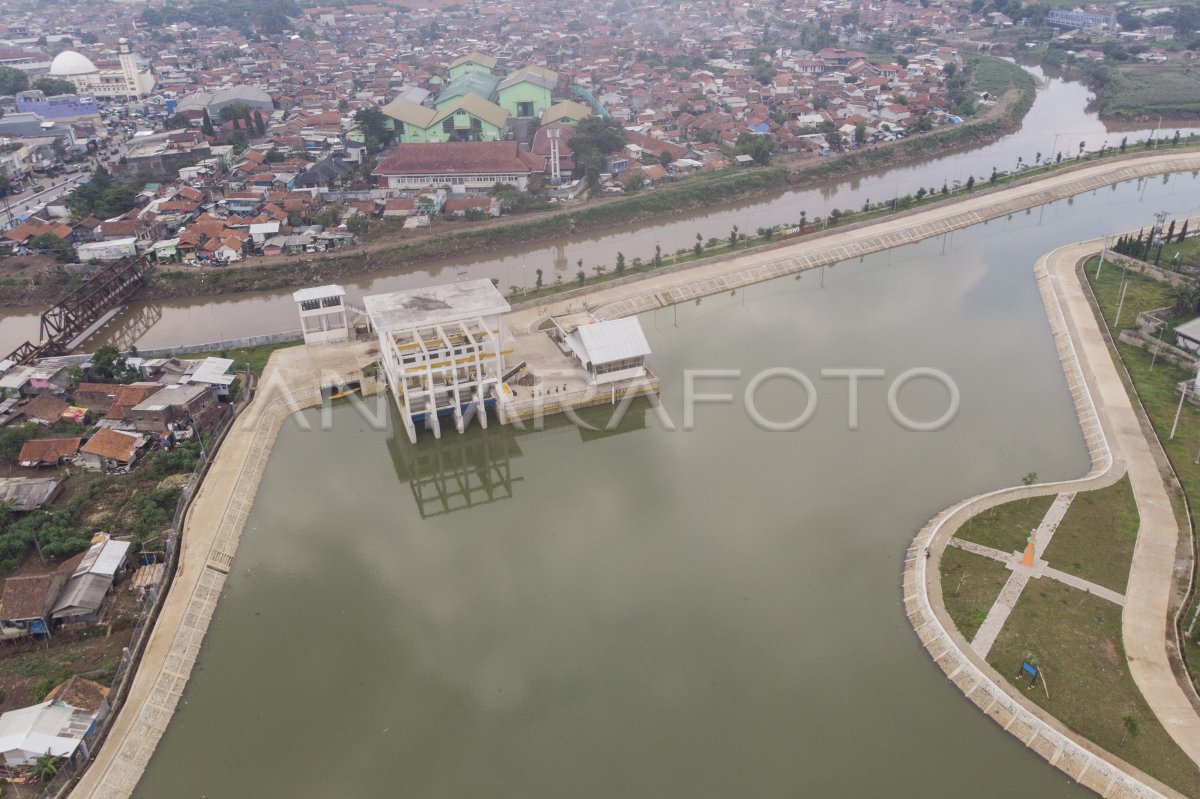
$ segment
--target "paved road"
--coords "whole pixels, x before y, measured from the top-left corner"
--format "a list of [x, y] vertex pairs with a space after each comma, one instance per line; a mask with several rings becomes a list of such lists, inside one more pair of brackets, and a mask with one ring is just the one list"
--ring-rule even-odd
[[1063, 247], [1042, 258], [1062, 307], [1079, 354], [1092, 374], [1097, 411], [1109, 421], [1110, 445], [1126, 463], [1140, 519], [1122, 619], [1123, 642], [1133, 678], [1153, 711], [1176, 742], [1193, 761], [1200, 765], [1200, 718], [1174, 675], [1168, 657], [1168, 618], [1176, 549], [1181, 534], [1150, 442], [1146, 438], [1075, 269], [1080, 259], [1099, 252], [1100, 240]]

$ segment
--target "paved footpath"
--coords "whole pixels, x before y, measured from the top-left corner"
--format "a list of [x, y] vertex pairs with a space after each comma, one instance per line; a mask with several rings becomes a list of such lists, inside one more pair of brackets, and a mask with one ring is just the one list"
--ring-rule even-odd
[[[1055, 341], [1093, 463], [1092, 471], [1078, 480], [1003, 489], [967, 499], [939, 513], [916, 535], [904, 561], [903, 604], [914, 630], [933, 659], [965, 696], [998, 724], [1073, 779], [1107, 798], [1182, 796], [1178, 792], [1085, 739], [1026, 698], [980, 656], [953, 626], [943, 602], [938, 562], [951, 537], [967, 520], [997, 505], [1016, 499], [1104, 488], [1128, 472], [1141, 519], [1122, 615], [1124, 646], [1135, 683], [1166, 730], [1190, 758], [1200, 763], [1200, 719], [1172, 672], [1168, 656], [1168, 615], [1176, 544], [1180, 535], [1152, 449], [1158, 444], [1146, 438], [1075, 269], [1080, 260], [1101, 250], [1100, 240], [1063, 247], [1039, 259], [1035, 271]], [[1070, 577], [1047, 569], [1044, 576], [1070, 583]]]
[[187, 514], [177, 570], [138, 667], [129, 692], [108, 735], [87, 771], [70, 795], [76, 798], [119, 799], [132, 794], [173, 714], [194, 665], [219, 597], [277, 431], [292, 412], [320, 403], [319, 388], [328, 372], [341, 373], [372, 360], [370, 346], [351, 344], [314, 347], [300, 346], [278, 350], [271, 356], [254, 399], [234, 421]]
[[1076, 271], [1078, 261], [1099, 251], [1101, 242], [1093, 241], [1059, 248], [1041, 259], [1055, 293], [1059, 297], [1077, 349], [1092, 374], [1097, 410], [1110, 421], [1110, 445], [1121, 452], [1130, 479], [1140, 520], [1122, 618], [1123, 643], [1132, 675], [1147, 702], [1173, 739], [1194, 762], [1200, 765], [1200, 718], [1176, 678], [1168, 658], [1167, 630], [1176, 551], [1181, 533], [1151, 445], [1143, 430]]
[[[1015, 553], [1017, 561], [1012, 568], [1012, 572], [971, 643], [972, 647], [982, 658], [986, 657], [1029, 581], [1035, 574], [1038, 564], [1037, 560], [1032, 568], [1020, 564], [1021, 553]], [[1058, 495], [1046, 512], [1036, 532], [1035, 545], [1035, 556], [1039, 559], [1067, 511], [1075, 495], [1069, 492]]]
[[943, 235], [989, 220], [1120, 182], [1169, 172], [1200, 170], [1200, 155], [1193, 151], [1160, 153], [1092, 164], [1009, 187], [972, 194], [958, 200], [837, 230], [828, 234], [770, 247], [756, 248], [743, 255], [666, 268], [594, 286], [583, 294], [520, 308], [507, 315], [504, 321], [514, 333], [533, 330], [550, 315], [588, 309], [601, 318], [611, 319], [636, 314], [749, 285]]

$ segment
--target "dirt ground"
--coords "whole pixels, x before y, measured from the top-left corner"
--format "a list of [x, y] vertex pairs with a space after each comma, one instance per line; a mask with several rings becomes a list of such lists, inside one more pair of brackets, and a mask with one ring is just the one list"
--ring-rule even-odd
[[[105, 685], [110, 683], [122, 656], [122, 651], [130, 642], [138, 606], [136, 595], [130, 587], [130, 576], [126, 575], [114, 588], [105, 605], [101, 623], [78, 630], [58, 630], [52, 638], [0, 644], [0, 691], [4, 692], [0, 704], [0, 713], [33, 704], [41, 699], [34, 692], [41, 693], [77, 673]], [[7, 577], [39, 574], [54, 570], [56, 564], [43, 565], [35, 552], [31, 553], [24, 563]]]

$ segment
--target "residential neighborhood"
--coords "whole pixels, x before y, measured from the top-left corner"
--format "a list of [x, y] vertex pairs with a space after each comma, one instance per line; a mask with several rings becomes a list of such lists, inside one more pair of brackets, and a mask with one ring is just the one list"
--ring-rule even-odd
[[[356, 244], [370, 231], [429, 229], [434, 220], [491, 218], [511, 211], [604, 197], [707, 171], [757, 165], [773, 158], [796, 164], [954, 124], [985, 111], [997, 98], [960, 78], [969, 55], [1012, 50], [1006, 31], [1033, 25], [965, 4], [822, 2], [735, 7], [702, 1], [648, 12], [648, 24], [633, 25], [630, 6], [618, 3], [537, 10], [522, 3], [414, 8], [389, 3], [299, 8], [268, 28], [201, 25], [157, 8], [104, 4], [81, 10], [62, 30], [13, 3], [0, 26], [0, 64], [15, 92], [0, 98], [0, 168], [9, 188], [2, 241], [17, 257], [37, 252], [85, 264], [142, 256], [160, 264], [232, 265], [255, 257], [318, 253]], [[613, 126], [621, 140], [599, 160], [577, 159], [571, 141], [580, 124]], [[534, 197], [529, 206], [503, 201], [507, 187]]]

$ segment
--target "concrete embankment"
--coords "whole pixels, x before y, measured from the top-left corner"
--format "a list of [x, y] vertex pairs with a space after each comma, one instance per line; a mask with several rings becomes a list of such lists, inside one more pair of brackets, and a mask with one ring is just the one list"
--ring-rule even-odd
[[756, 249], [738, 257], [680, 265], [614, 280], [591, 289], [578, 290], [516, 309], [506, 320], [513, 330], [532, 330], [549, 315], [586, 308], [602, 318], [614, 318], [645, 312], [669, 305], [808, 270], [938, 236], [993, 219], [1118, 183], [1172, 172], [1200, 170], [1200, 155], [1193, 151], [1102, 162], [1018, 185], [976, 194], [959, 200], [916, 210], [871, 223], [859, 223], [826, 236], [765, 249]]
[[[130, 693], [104, 746], [72, 795], [110, 799], [128, 796], [136, 785], [170, 719], [192, 669], [277, 431], [291, 412], [318, 402], [321, 376], [327, 367], [343, 374], [373, 359], [368, 345], [333, 346], [288, 348], [274, 353], [262, 381], [265, 386], [286, 386], [286, 390], [258, 395], [230, 433], [188, 515], [178, 575], [157, 622]], [[750, 253], [737, 258], [615, 281], [585, 296], [568, 298], [513, 312], [505, 321], [515, 330], [531, 330], [549, 314], [585, 306], [608, 318], [631, 314], [913, 242], [1113, 183], [1173, 171], [1200, 169], [1200, 154], [1167, 153], [1133, 161], [1109, 162], [888, 219], [818, 239]], [[1075, 750], [1086, 751], [1086, 744], [1075, 744], [1058, 761], [1088, 763]], [[1048, 757], [1067, 750], [1068, 732], [1060, 730]], [[938, 661], [954, 649], [944, 628], [935, 637], [945, 644]], [[1093, 780], [1105, 770], [1080, 765], [1076, 773]], [[994, 704], [1004, 708], [1019, 706], [1000, 691]], [[1131, 788], [1119, 796], [1154, 796]], [[1025, 490], [1058, 491], [1060, 487], [1048, 486]], [[1017, 711], [1009, 710], [1011, 728]], [[931, 627], [922, 639], [936, 635]], [[1116, 766], [1111, 781], [1120, 779]]]
[[274, 353], [261, 379], [259, 392], [231, 427], [189, 512], [181, 542], [182, 549], [174, 582], [157, 620], [126, 700], [102, 748], [70, 796], [112, 799], [131, 795], [173, 714], [194, 665], [217, 604], [275, 438], [286, 419], [295, 412], [320, 403], [320, 389], [331, 372], [347, 378], [375, 356], [367, 344], [288, 348]]
[[955, 685], [987, 715], [1064, 773], [1105, 797], [1177, 797], [1179, 793], [1073, 732], [1023, 696], [970, 647], [950, 620], [943, 603], [938, 564], [949, 539], [970, 518], [998, 504], [1026, 497], [1102, 488], [1129, 473], [1141, 521], [1123, 612], [1122, 637], [1136, 684], [1166, 730], [1193, 760], [1200, 760], [1200, 720], [1172, 672], [1167, 654], [1167, 618], [1175, 545], [1180, 534], [1152, 448], [1141, 427], [1075, 269], [1080, 259], [1100, 251], [1101, 240], [1061, 248], [1040, 259], [1035, 270], [1055, 342], [1092, 459], [1092, 470], [1078, 480], [999, 490], [963, 501], [941, 513], [920, 530], [906, 555], [902, 593], [906, 612], [923, 645]]

